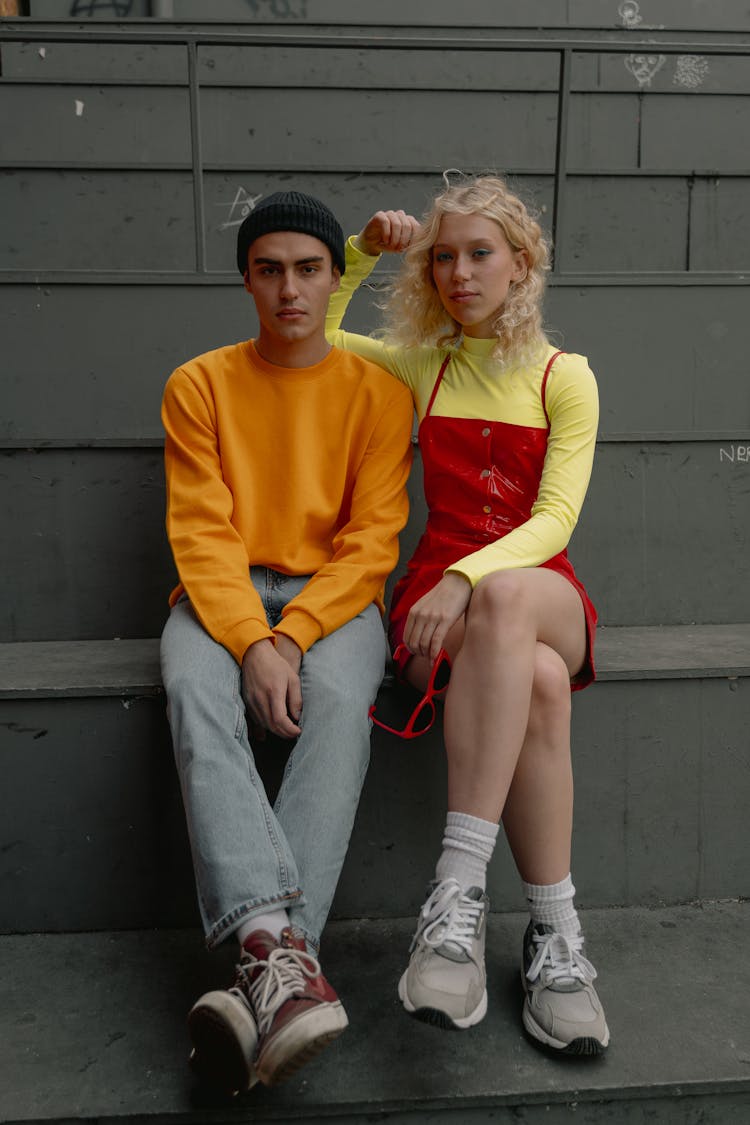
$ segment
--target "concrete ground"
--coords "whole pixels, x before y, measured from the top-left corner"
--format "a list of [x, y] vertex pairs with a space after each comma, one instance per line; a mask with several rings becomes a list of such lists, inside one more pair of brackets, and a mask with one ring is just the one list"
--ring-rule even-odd
[[209, 1099], [193, 1086], [187, 1066], [186, 1010], [202, 991], [231, 982], [233, 948], [206, 955], [195, 931], [25, 935], [0, 937], [0, 1122], [190, 1122], [269, 1121], [429, 1123], [519, 1122], [551, 1125], [569, 1120], [588, 1125], [604, 1121], [745, 1124], [750, 1118], [750, 961], [746, 954], [750, 903], [727, 902], [656, 909], [617, 909], [583, 912], [589, 954], [599, 970], [598, 984], [612, 1033], [611, 1047], [603, 1059], [551, 1059], [525, 1040], [520, 1023], [519, 949], [525, 921], [520, 915], [491, 915], [487, 948], [490, 1009], [483, 1023], [465, 1033], [445, 1032], [407, 1018], [396, 997], [396, 984], [405, 962], [414, 920], [337, 922], [326, 931], [322, 955], [324, 969], [347, 1007], [351, 1027], [336, 1043], [284, 1085], [270, 1091], [260, 1087], [224, 1104]]

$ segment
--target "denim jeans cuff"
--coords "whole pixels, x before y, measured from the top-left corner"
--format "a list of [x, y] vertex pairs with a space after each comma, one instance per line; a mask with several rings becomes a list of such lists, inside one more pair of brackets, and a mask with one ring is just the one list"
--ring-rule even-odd
[[[247, 920], [258, 914], [268, 913], [276, 909], [285, 909], [293, 905], [303, 905], [305, 901], [300, 888], [295, 888], [262, 901], [254, 900], [242, 904], [223, 916], [206, 932], [205, 943], [208, 950], [214, 949], [224, 941]], [[305, 933], [306, 941], [310, 937]]]

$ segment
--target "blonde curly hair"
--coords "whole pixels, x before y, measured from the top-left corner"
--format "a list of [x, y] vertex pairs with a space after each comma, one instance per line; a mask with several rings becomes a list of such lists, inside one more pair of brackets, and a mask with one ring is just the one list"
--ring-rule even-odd
[[542, 323], [541, 306], [550, 254], [548, 244], [538, 223], [521, 200], [500, 176], [483, 175], [450, 185], [437, 196], [423, 218], [421, 229], [405, 253], [401, 270], [389, 290], [382, 306], [385, 314], [382, 336], [390, 343], [406, 346], [430, 345], [456, 346], [463, 329], [446, 311], [440, 300], [433, 279], [433, 247], [436, 241], [442, 216], [446, 214], [481, 215], [494, 221], [499, 225], [512, 250], [524, 250], [528, 266], [526, 277], [513, 284], [493, 326], [498, 341], [491, 355], [504, 365], [526, 361], [536, 357], [547, 342]]

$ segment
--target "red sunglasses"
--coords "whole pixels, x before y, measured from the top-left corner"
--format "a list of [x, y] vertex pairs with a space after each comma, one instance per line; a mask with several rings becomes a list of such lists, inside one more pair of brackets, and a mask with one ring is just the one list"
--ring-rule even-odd
[[[425, 693], [414, 709], [405, 726], [402, 730], [395, 729], [376, 717], [374, 703], [369, 710], [369, 717], [379, 727], [403, 739], [413, 739], [429, 731], [433, 725], [436, 717], [436, 710], [434, 700], [443, 697], [447, 691], [451, 668], [450, 659], [445, 649], [441, 649], [431, 669]], [[406, 651], [406, 646], [401, 642], [394, 651], [394, 660], [398, 663], [399, 657]]]

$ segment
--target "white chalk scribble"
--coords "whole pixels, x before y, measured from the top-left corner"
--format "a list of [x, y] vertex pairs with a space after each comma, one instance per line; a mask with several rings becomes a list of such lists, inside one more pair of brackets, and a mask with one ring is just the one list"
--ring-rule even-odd
[[237, 190], [234, 199], [230, 204], [220, 203], [216, 206], [229, 208], [229, 213], [226, 220], [220, 223], [218, 229], [223, 231], [240, 225], [262, 197], [262, 193], [253, 196], [247, 193], [245, 189], [240, 185]]
[[736, 445], [732, 444], [728, 448], [720, 447], [719, 453], [720, 455], [720, 462], [728, 461], [732, 463], [736, 461], [740, 463], [750, 464], [750, 445], [744, 445], [740, 444]]
[[84, 110], [84, 104], [83, 100], [75, 99], [75, 112], [77, 117], [82, 117]]
[[706, 58], [700, 55], [679, 55], [676, 60], [675, 73], [673, 77], [673, 83], [682, 87], [694, 89], [703, 84], [709, 72], [709, 64]]
[[624, 60], [624, 65], [636, 80], [640, 88], [650, 87], [653, 79], [666, 62], [666, 55], [660, 55], [630, 54]]
[[642, 18], [637, 0], [622, 0], [618, 8], [618, 13], [621, 19], [622, 25], [627, 28], [631, 28], [635, 27], [642, 22]]

